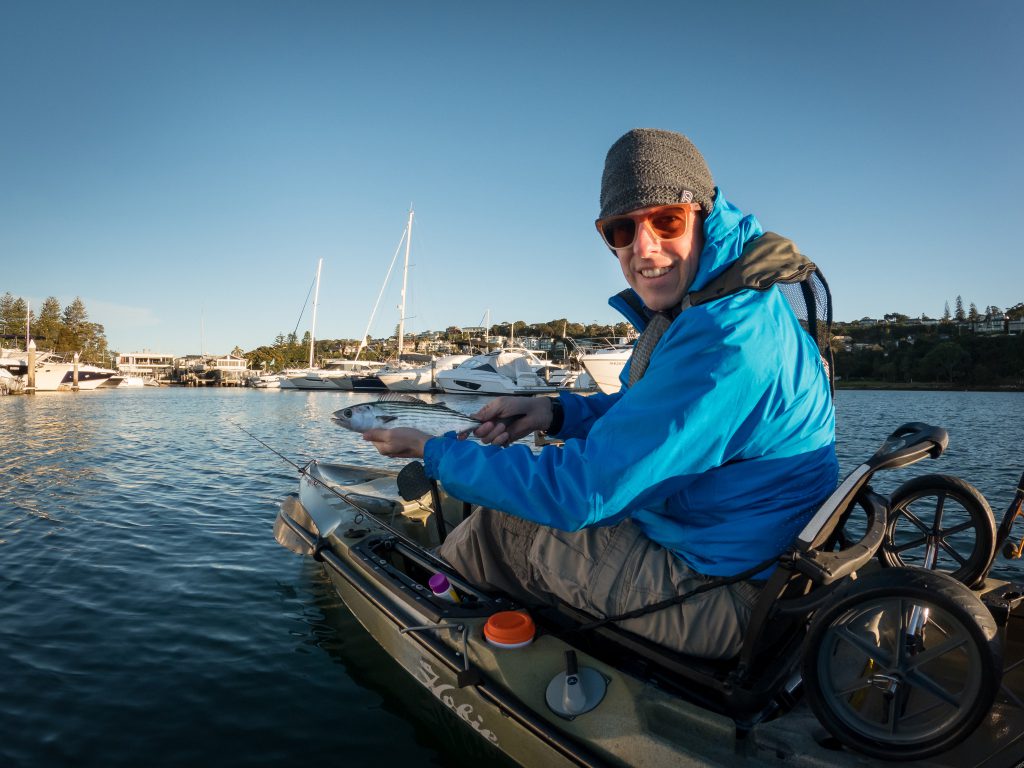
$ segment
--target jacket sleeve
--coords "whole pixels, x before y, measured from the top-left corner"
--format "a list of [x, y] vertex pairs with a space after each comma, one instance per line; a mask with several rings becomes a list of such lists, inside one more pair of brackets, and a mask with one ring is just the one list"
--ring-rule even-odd
[[[808, 350], [771, 309], [767, 293], [749, 291], [684, 312], [670, 327], [654, 352], [647, 373], [634, 386], [618, 394], [603, 397], [585, 418], [583, 405], [572, 400], [578, 420], [568, 428], [589, 424], [587, 439], [568, 439], [561, 448], [547, 446], [538, 455], [522, 444], [496, 450], [451, 438], [432, 438], [425, 448], [426, 471], [455, 496], [566, 531], [599, 524], [614, 524], [641, 507], [657, 508], [670, 496], [685, 490], [701, 473], [752, 453], [797, 454], [819, 439], [816, 434], [800, 435], [800, 424], [773, 423], [776, 418], [789, 419], [785, 400], [801, 397], [791, 384], [800, 378], [790, 370], [804, 364]], [[779, 442], [773, 437], [780, 429], [796, 435]]]
[[562, 427], [556, 435], [563, 439], [578, 438], [585, 438], [596, 421], [614, 405], [618, 402], [622, 395], [621, 391], [613, 394], [595, 393], [588, 396], [584, 396], [573, 393], [560, 393], [559, 400], [563, 406], [564, 418]]

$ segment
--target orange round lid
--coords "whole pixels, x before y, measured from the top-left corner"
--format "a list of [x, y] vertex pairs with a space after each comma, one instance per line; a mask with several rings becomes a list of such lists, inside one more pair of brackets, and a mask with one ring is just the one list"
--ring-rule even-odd
[[493, 614], [489, 617], [484, 627], [484, 634], [487, 640], [498, 645], [516, 646], [528, 644], [535, 636], [535, 626], [533, 620], [527, 613], [519, 611], [504, 611]]

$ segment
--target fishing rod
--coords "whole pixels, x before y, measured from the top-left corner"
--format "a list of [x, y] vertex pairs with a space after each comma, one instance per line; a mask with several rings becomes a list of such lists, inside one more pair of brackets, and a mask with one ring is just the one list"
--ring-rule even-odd
[[[448, 564], [409, 538], [403, 533], [377, 516], [356, 502], [349, 496], [327, 483], [309, 473], [308, 468], [313, 462], [308, 462], [304, 465], [299, 465], [236, 422], [231, 422], [243, 432], [274, 454], [296, 469], [299, 474], [319, 487], [323, 488], [355, 509], [364, 517], [368, 517], [409, 546], [414, 548], [436, 564], [449, 568]], [[435, 509], [434, 514], [441, 516], [441, 509]], [[353, 521], [358, 524], [359, 520]], [[317, 530], [318, 539], [320, 534]]]

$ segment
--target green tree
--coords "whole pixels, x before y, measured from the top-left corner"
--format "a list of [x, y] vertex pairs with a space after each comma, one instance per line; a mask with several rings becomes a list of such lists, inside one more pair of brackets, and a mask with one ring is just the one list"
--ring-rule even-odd
[[82, 352], [88, 337], [88, 314], [84, 304], [80, 298], [76, 296], [72, 302], [66, 306], [63, 312], [60, 332], [55, 347], [57, 352], [66, 353]]
[[2, 326], [2, 336], [16, 347], [23, 347], [26, 342], [25, 336], [27, 320], [34, 323], [34, 318], [30, 317], [28, 306], [24, 299], [13, 296], [10, 292], [6, 292], [0, 299], [0, 326]]
[[950, 322], [951, 318], [952, 317], [948, 300], [945, 303], [944, 311], [941, 319], [944, 322]]
[[976, 304], [971, 301], [967, 319], [971, 322], [976, 322], [980, 319], [980, 315], [977, 308]]
[[81, 351], [82, 358], [87, 361], [101, 365], [106, 365], [110, 363], [110, 356], [105, 335], [105, 330], [102, 324], [87, 322], [85, 326], [85, 336]]
[[955, 342], [949, 341], [939, 344], [926, 355], [923, 362], [927, 370], [931, 371], [936, 378], [952, 383], [964, 373], [970, 363], [970, 356], [965, 349]]
[[14, 318], [13, 307], [16, 298], [9, 291], [0, 296], [0, 325], [2, 325], [0, 332], [4, 339], [13, 339], [16, 334], [17, 325], [13, 322]]
[[55, 297], [51, 296], [45, 299], [40, 309], [38, 318], [34, 324], [33, 337], [43, 342], [45, 346], [52, 348], [56, 343], [59, 336], [62, 324], [62, 310], [59, 302]]
[[954, 318], [959, 322], [964, 322], [966, 319], [966, 315], [964, 310], [962, 298], [958, 295], [955, 302], [955, 311]]

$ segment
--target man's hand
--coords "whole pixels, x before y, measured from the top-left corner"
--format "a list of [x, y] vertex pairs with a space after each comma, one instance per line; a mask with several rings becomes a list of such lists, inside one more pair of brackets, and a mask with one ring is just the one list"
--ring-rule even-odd
[[396, 458], [423, 458], [425, 442], [433, 436], [415, 429], [409, 428], [395, 428], [393, 429], [378, 429], [368, 430], [363, 433], [363, 439], [371, 442], [383, 456]]
[[551, 399], [546, 397], [526, 397], [504, 396], [491, 401], [472, 416], [484, 423], [475, 429], [473, 434], [486, 444], [506, 445], [535, 431], [547, 429], [551, 425], [552, 415]]

